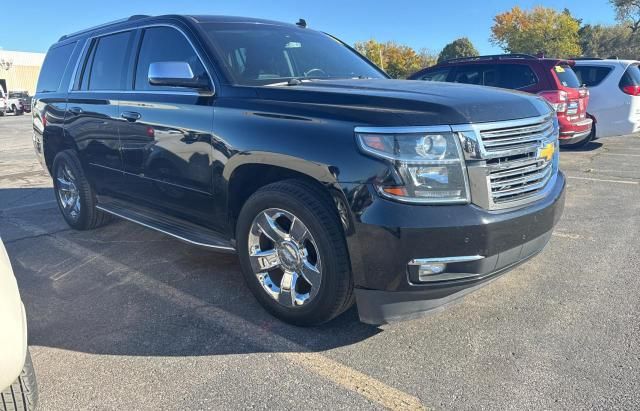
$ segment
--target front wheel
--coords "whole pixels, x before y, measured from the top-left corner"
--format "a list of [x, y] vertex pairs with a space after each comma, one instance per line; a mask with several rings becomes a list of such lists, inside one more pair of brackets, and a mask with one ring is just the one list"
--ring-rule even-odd
[[252, 195], [243, 206], [238, 219], [236, 236], [242, 271], [249, 288], [266, 310], [283, 321], [304, 326], [321, 324], [334, 318], [346, 310], [352, 303], [353, 286], [347, 249], [341, 223], [328, 194], [311, 184], [296, 180], [289, 180], [265, 186]]

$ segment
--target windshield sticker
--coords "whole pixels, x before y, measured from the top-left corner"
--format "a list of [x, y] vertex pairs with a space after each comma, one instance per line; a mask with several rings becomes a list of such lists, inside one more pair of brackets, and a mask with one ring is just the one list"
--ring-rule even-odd
[[565, 72], [565, 69], [563, 67], [559, 66], [555, 66], [555, 70], [557, 73], [561, 73]]

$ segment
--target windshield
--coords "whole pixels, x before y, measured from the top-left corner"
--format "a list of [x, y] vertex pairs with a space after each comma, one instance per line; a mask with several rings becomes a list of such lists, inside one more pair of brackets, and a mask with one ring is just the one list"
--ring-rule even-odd
[[554, 67], [553, 71], [562, 85], [565, 87], [576, 88], [580, 88], [581, 84], [578, 78], [573, 70], [570, 65], [561, 64]]
[[258, 24], [236, 23], [204, 23], [202, 26], [219, 58], [234, 83], [241, 85], [267, 85], [287, 81], [293, 78], [299, 79], [372, 78], [385, 78], [384, 74], [360, 56], [338, 41], [327, 35], [303, 28]]

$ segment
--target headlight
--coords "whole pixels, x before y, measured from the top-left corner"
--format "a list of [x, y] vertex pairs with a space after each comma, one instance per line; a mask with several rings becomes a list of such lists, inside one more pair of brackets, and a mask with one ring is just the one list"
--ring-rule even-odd
[[467, 203], [469, 199], [469, 192], [465, 166], [459, 141], [455, 134], [448, 132], [426, 133], [400, 133], [372, 132], [356, 130], [356, 136], [360, 149], [371, 155], [388, 160], [392, 163], [402, 180], [402, 185], [376, 187], [381, 195], [401, 201], [419, 203]]

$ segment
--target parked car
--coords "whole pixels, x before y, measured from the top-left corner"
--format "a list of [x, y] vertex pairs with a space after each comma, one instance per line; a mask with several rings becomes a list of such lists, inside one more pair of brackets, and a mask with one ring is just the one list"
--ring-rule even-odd
[[574, 70], [580, 81], [589, 88], [592, 99], [589, 105], [589, 113], [594, 120], [593, 138], [630, 134], [640, 131], [640, 62], [633, 60], [620, 60], [582, 59], [575, 62]]
[[34, 409], [37, 403], [38, 393], [35, 375], [27, 344], [27, 325], [24, 307], [21, 301], [15, 277], [4, 245], [0, 238], [0, 331], [0, 383], [0, 411], [22, 411]]
[[20, 115], [31, 112], [31, 104], [30, 97], [27, 92], [22, 91], [18, 92], [9, 92], [7, 102], [7, 111], [16, 115]]
[[8, 97], [1, 85], [0, 88], [0, 116], [4, 116], [7, 111], [7, 107]]
[[587, 115], [587, 108], [589, 101], [589, 91], [583, 87], [573, 71], [575, 61], [549, 58], [539, 58], [524, 54], [507, 54], [464, 58], [448, 60], [417, 72], [409, 77], [410, 80], [444, 81], [507, 88], [535, 94], [542, 96], [556, 109], [560, 126], [560, 145], [579, 147], [585, 145], [590, 141], [592, 121]]
[[552, 107], [541, 97], [504, 90], [453, 84], [393, 80], [343, 42], [300, 23], [296, 25], [247, 18], [204, 16], [135, 17], [65, 36], [48, 50], [34, 96], [34, 144], [40, 162], [52, 174], [56, 199], [65, 221], [76, 230], [93, 229], [117, 216], [212, 250], [238, 253], [245, 281], [260, 303], [272, 314], [293, 324], [310, 325], [329, 321], [356, 302], [361, 321], [374, 324], [414, 316], [463, 296], [538, 253], [546, 245], [563, 210], [565, 178], [558, 168], [558, 121]]

